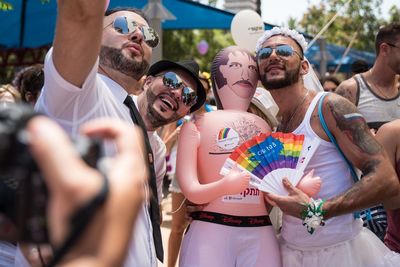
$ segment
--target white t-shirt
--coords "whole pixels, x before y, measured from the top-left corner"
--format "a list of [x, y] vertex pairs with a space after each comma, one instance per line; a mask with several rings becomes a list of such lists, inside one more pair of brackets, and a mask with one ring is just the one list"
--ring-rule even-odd
[[[55, 67], [52, 58], [52, 48], [45, 57], [45, 83], [41, 93], [36, 104], [35, 109], [47, 115], [61, 125], [62, 128], [74, 138], [79, 132], [79, 128], [82, 124], [95, 118], [108, 117], [119, 119], [133, 124], [128, 108], [123, 103], [128, 94], [121, 86], [112, 80], [105, 76], [97, 73], [98, 67], [98, 59], [83, 84], [82, 88], [78, 88], [62, 78]], [[133, 237], [130, 246], [124, 266], [157, 266], [157, 262], [152, 234], [152, 227], [148, 211], [149, 203], [147, 200], [138, 215], [133, 233]], [[165, 170], [165, 153], [159, 144], [156, 134], [150, 132], [149, 137], [151, 145], [154, 145], [155, 167], [158, 178]], [[106, 156], [111, 156], [115, 154], [116, 148], [114, 144], [109, 144], [106, 148]], [[159, 192], [161, 192], [162, 179], [160, 184], [158, 180]], [[144, 184], [144, 190], [148, 193], [148, 186]]]

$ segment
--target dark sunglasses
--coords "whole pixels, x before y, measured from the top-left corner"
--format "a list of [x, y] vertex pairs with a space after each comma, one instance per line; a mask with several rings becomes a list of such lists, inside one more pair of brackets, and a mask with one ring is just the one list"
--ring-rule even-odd
[[173, 72], [166, 72], [166, 73], [162, 75], [163, 85], [170, 89], [175, 90], [183, 88], [182, 89], [182, 101], [186, 106], [190, 107], [197, 103], [197, 96], [196, 91], [189, 87], [183, 85], [182, 79], [175, 73]]
[[105, 28], [111, 25], [113, 26], [113, 27], [118, 33], [126, 35], [130, 34], [134, 32], [139, 29], [141, 32], [144, 40], [146, 44], [153, 48], [157, 46], [159, 42], [159, 37], [156, 31], [152, 28], [148, 26], [143, 25], [143, 26], [138, 24], [138, 23], [131, 19], [124, 16], [120, 16], [115, 18], [113, 22], [106, 26]]
[[279, 45], [275, 47], [265, 47], [260, 49], [257, 54], [257, 60], [263, 60], [268, 58], [272, 55], [273, 51], [280, 57], [289, 57], [293, 55], [293, 54], [297, 54], [302, 60], [302, 56], [289, 45], [283, 44], [284, 45]]

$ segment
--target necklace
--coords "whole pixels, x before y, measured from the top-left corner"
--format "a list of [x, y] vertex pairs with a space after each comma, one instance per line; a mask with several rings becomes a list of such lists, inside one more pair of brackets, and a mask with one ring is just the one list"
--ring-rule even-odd
[[[388, 95], [386, 91], [381, 89], [380, 86], [379, 86], [373, 81], [372, 77], [370, 77], [369, 82], [372, 86], [373, 84], [373, 88], [376, 88], [380, 94], [382, 96], [386, 99], [389, 99], [393, 97], [389, 95]], [[395, 83], [393, 84], [392, 85], [390, 89], [394, 89], [392, 88], [395, 87]], [[369, 71], [370, 75], [371, 76], [372, 74], [371, 68]], [[391, 91], [390, 93], [392, 93]]]
[[[285, 123], [281, 122], [276, 131], [287, 132], [288, 129], [292, 120], [300, 107], [304, 103], [306, 99], [309, 94], [309, 90], [307, 90], [307, 92], [303, 97], [302, 99], [297, 105], [294, 109], [294, 110], [291, 114], [289, 118]], [[286, 127], [283, 127], [283, 123], [284, 125]]]

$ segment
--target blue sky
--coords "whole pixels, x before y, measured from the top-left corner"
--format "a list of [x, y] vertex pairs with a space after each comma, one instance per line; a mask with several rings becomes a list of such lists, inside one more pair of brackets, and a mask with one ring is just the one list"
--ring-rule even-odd
[[[268, 23], [279, 25], [286, 24], [289, 17], [294, 17], [300, 19], [303, 13], [307, 10], [308, 6], [321, 2], [320, 0], [262, 0], [262, 12], [263, 20]], [[400, 0], [383, 0], [383, 3], [381, 9], [384, 17], [388, 17], [388, 12], [391, 6], [394, 5], [400, 6]], [[223, 6], [223, 0], [218, 0], [217, 7], [222, 8]]]

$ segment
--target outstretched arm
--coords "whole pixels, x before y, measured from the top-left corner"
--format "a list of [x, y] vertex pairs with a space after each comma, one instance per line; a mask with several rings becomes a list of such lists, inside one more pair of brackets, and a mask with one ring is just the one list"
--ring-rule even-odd
[[68, 82], [78, 87], [81, 87], [93, 66], [99, 54], [103, 27], [103, 22], [106, 0], [86, 1], [88, 0], [58, 0], [58, 13], [57, 17], [53, 53], [53, 58], [54, 64], [59, 74]]
[[177, 177], [183, 193], [191, 202], [198, 204], [204, 204], [224, 195], [235, 194], [239, 193], [244, 190], [249, 183], [250, 177], [249, 175], [234, 169], [226, 176], [214, 182], [206, 184], [201, 184], [197, 172], [197, 151], [200, 141], [200, 135], [194, 123], [190, 122], [186, 122], [181, 129], [178, 141], [177, 164]]

